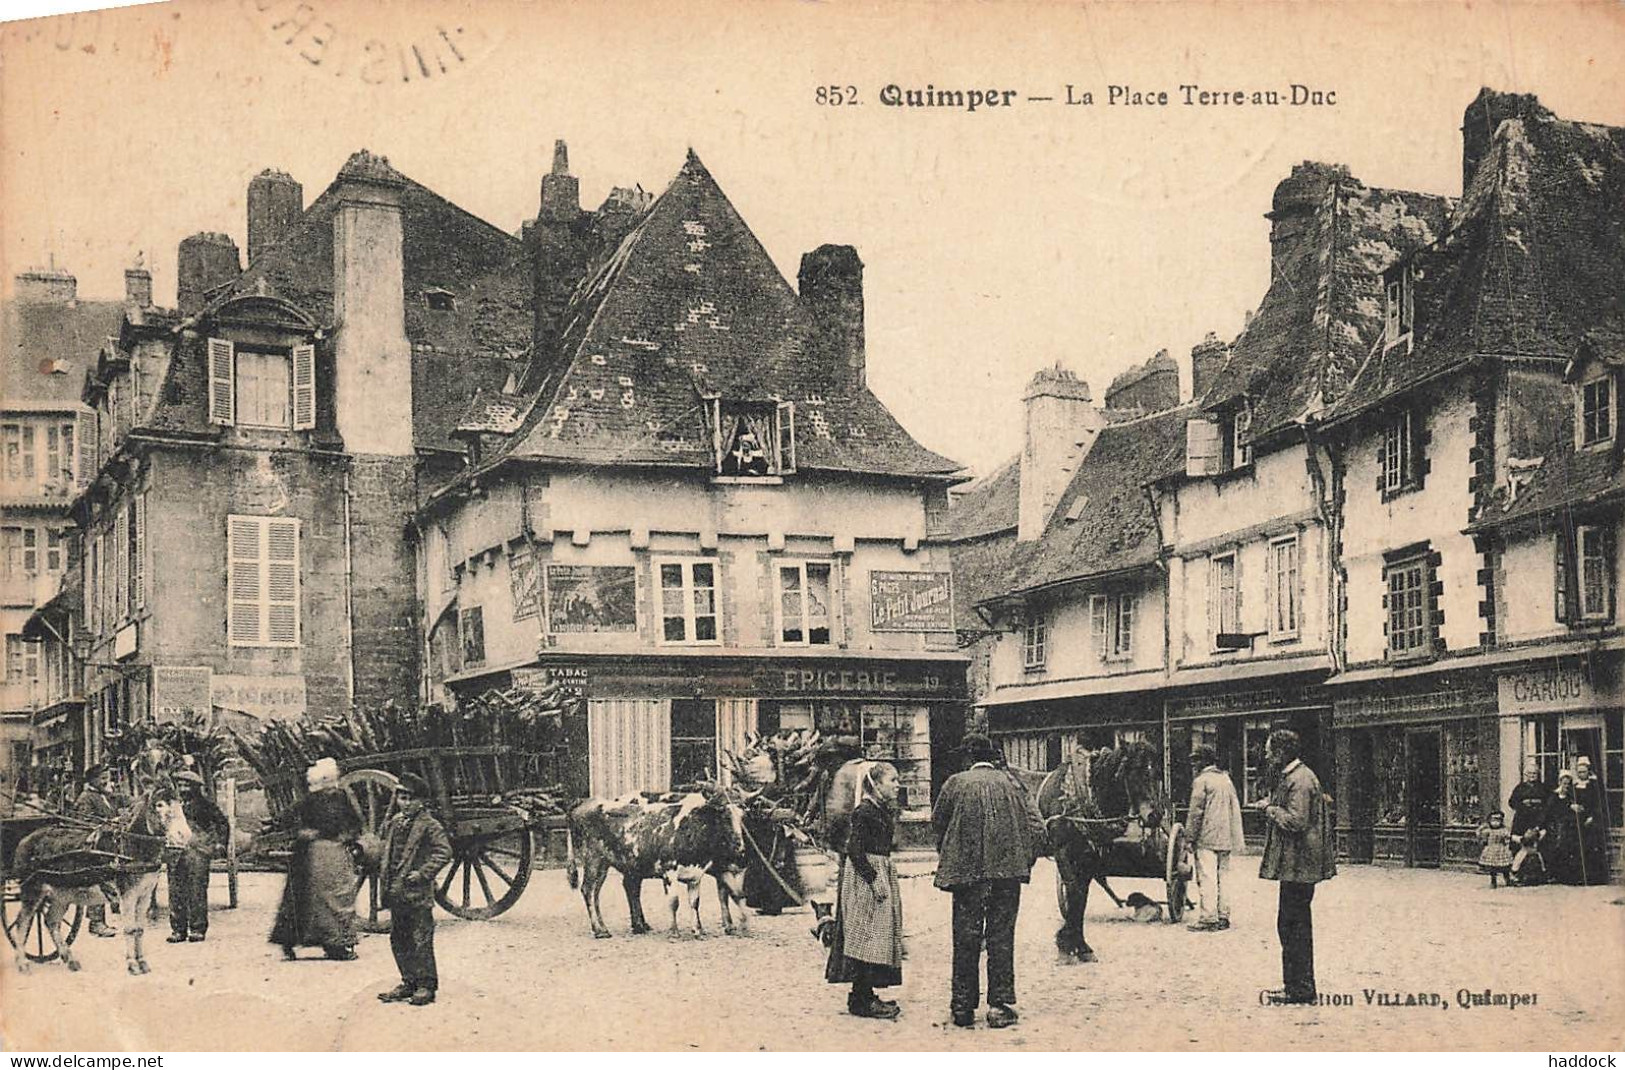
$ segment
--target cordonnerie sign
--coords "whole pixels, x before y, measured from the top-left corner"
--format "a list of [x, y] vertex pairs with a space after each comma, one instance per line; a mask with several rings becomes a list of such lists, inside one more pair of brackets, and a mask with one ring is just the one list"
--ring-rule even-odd
[[879, 571], [869, 573], [872, 611], [871, 628], [876, 631], [911, 631], [924, 632], [953, 630], [951, 574], [947, 572], [904, 572]]

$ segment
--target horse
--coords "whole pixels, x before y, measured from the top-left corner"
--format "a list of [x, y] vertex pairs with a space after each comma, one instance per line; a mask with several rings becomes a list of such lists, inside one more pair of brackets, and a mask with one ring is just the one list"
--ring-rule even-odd
[[1046, 825], [1046, 853], [1053, 858], [1057, 872], [1057, 895], [1063, 921], [1055, 936], [1058, 951], [1081, 962], [1095, 962], [1095, 953], [1085, 939], [1084, 918], [1091, 883], [1099, 883], [1115, 901], [1121, 902], [1106, 883], [1114, 850], [1120, 842], [1150, 835], [1170, 810], [1162, 782], [1161, 753], [1148, 742], [1132, 742], [1113, 748], [1074, 751], [1058, 768], [1038, 778], [1036, 774], [1016, 775], [1030, 790], [1037, 779], [1036, 802]]
[[120, 859], [111, 881], [120, 901], [119, 911], [126, 940], [126, 961], [129, 974], [142, 975], [151, 971], [143, 952], [143, 922], [154, 902], [168, 825], [180, 814], [179, 802], [159, 798], [165, 789], [154, 784], [121, 811], [113, 827], [88, 829], [82, 822], [72, 821], [36, 830], [19, 842], [14, 857], [14, 871], [20, 885], [22, 929], [15, 942], [17, 969], [26, 974], [31, 968], [24, 949], [33, 924], [42, 924], [68, 970], [79, 971], [82, 965], [61, 933], [62, 919], [69, 905], [92, 906], [107, 901], [101, 887], [108, 867], [104, 852]]

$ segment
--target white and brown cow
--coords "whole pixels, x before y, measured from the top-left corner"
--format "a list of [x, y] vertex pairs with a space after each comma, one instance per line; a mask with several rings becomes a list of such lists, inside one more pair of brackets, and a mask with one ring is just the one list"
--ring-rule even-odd
[[633, 934], [652, 931], [643, 913], [640, 895], [644, 879], [662, 879], [672, 916], [671, 934], [678, 933], [679, 884], [685, 886], [696, 937], [705, 935], [699, 912], [699, 887], [706, 873], [715, 878], [725, 933], [736, 932], [729, 899], [740, 901], [739, 934], [746, 931], [743, 884], [748, 848], [744, 840], [743, 809], [720, 792], [709, 796], [696, 792], [652, 801], [636, 795], [613, 800], [591, 799], [580, 804], [569, 814], [569, 882], [581, 891], [595, 938], [609, 938], [598, 901], [610, 867], [620, 871], [629, 906]]

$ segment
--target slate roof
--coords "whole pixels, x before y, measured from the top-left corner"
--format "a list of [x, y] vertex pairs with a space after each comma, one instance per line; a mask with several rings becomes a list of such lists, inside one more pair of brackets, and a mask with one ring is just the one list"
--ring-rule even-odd
[[843, 371], [829, 369], [816, 344], [811, 315], [696, 155], [691, 152], [678, 175], [611, 255], [583, 281], [565, 312], [558, 355], [538, 354], [552, 367], [520, 432], [484, 469], [514, 457], [594, 464], [634, 463], [709, 467], [713, 451], [703, 397], [795, 402], [798, 468], [923, 477], [948, 477], [963, 467], [918, 445], [867, 388], [850, 384]]
[[[519, 239], [481, 220], [395, 170], [385, 159], [364, 151], [356, 153], [282, 240], [265, 250], [229, 287], [211, 295], [210, 308], [239, 296], [267, 292], [288, 301], [325, 327], [333, 322], [333, 224], [339, 183], [353, 177], [397, 183], [402, 190], [406, 335], [412, 346], [414, 439], [419, 448], [461, 450], [451, 436], [479, 389], [498, 393], [511, 375], [522, 370], [533, 330], [529, 260]], [[165, 391], [166, 402], [154, 417], [157, 427], [208, 434], [205, 371], [202, 361], [180, 357], [170, 367], [174, 385]], [[431, 311], [423, 296], [430, 291], [445, 291], [455, 300], [452, 311]]]
[[941, 539], [948, 543], [953, 582], [955, 626], [959, 631], [985, 631], [986, 623], [975, 613], [975, 606], [1004, 593], [1009, 553], [1014, 545], [1018, 519], [1020, 476], [1020, 455], [1016, 455], [982, 479], [970, 484], [950, 507], [946, 532]]
[[118, 329], [124, 307], [121, 302], [93, 301], [54, 302], [13, 300], [6, 301], [0, 323], [0, 387], [5, 405], [32, 408], [56, 407], [65, 410], [78, 408], [86, 372], [95, 365], [97, 352]]
[[[1147, 566], [1158, 560], [1161, 541], [1146, 485], [1160, 475], [1184, 448], [1185, 424], [1196, 410], [1189, 404], [1127, 422], [1110, 424], [1102, 430], [1058, 502], [1040, 538], [1012, 546], [1001, 591], [1015, 593]], [[1067, 519], [1079, 497], [1085, 499], [1076, 521]]]
[[1341, 398], [1385, 326], [1382, 271], [1404, 255], [1434, 240], [1442, 230], [1451, 201], [1441, 196], [1368, 187], [1348, 175], [1345, 168], [1321, 164], [1303, 164], [1288, 178], [1313, 205], [1304, 235], [1287, 250], [1256, 313], [1232, 345], [1228, 361], [1218, 370], [1201, 404], [1213, 410], [1248, 396], [1252, 406], [1252, 436], [1258, 440]]
[[1020, 476], [1020, 454], [1007, 461], [988, 476], [967, 486], [950, 507], [945, 540], [954, 542], [980, 538], [1006, 531], [1013, 531], [1018, 523]]
[[1408, 354], [1401, 345], [1372, 355], [1332, 417], [1343, 419], [1483, 355], [1564, 358], [1572, 357], [1587, 328], [1625, 312], [1625, 213], [1625, 128], [1559, 120], [1535, 101], [1520, 117], [1501, 120], [1441, 240], [1415, 255], [1415, 343]]

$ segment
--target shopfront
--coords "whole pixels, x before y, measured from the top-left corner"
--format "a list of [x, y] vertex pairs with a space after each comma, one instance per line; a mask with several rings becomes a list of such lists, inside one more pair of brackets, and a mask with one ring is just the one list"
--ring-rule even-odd
[[1473, 864], [1480, 849], [1475, 833], [1487, 809], [1496, 807], [1499, 741], [1493, 678], [1483, 671], [1470, 670], [1398, 680], [1368, 681], [1338, 689], [1333, 716], [1338, 773], [1335, 794], [1339, 856], [1351, 862], [1375, 862], [1425, 868]]
[[1264, 835], [1264, 816], [1249, 805], [1269, 795], [1269, 772], [1265, 757], [1265, 744], [1271, 732], [1283, 729], [1295, 731], [1301, 739], [1303, 760], [1328, 784], [1334, 771], [1322, 744], [1329, 730], [1332, 709], [1324, 692], [1313, 681], [1244, 689], [1217, 688], [1170, 698], [1166, 703], [1169, 743], [1166, 756], [1171, 797], [1177, 817], [1183, 821], [1193, 777], [1188, 755], [1199, 746], [1211, 747], [1235, 784], [1244, 806], [1243, 823], [1248, 847], [1261, 848]]
[[1608, 824], [1615, 841], [1609, 858], [1617, 857], [1619, 836], [1625, 813], [1625, 688], [1621, 684], [1620, 653], [1604, 652], [1533, 660], [1497, 674], [1496, 681], [1500, 753], [1499, 770], [1500, 789], [1495, 800], [1505, 809], [1506, 798], [1531, 764], [1538, 768], [1543, 785], [1554, 787], [1560, 770], [1573, 768], [1580, 756], [1589, 758], [1595, 774], [1601, 778], [1609, 809]]
[[[561, 778], [575, 791], [596, 797], [614, 797], [637, 791], [663, 791], [727, 775], [726, 752], [743, 752], [751, 735], [810, 727], [826, 737], [847, 737], [860, 746], [866, 758], [894, 763], [902, 780], [902, 822], [907, 826], [928, 826], [935, 791], [954, 768], [935, 757], [950, 755], [961, 738], [966, 713], [965, 658], [953, 654], [936, 659], [687, 657], [545, 657], [534, 666], [451, 685], [458, 690], [477, 690], [569, 678], [585, 700], [567, 709], [561, 724]], [[925, 834], [905, 827], [905, 843]]]
[[1148, 742], [1161, 750], [1162, 725], [1160, 693], [1155, 691], [1133, 691], [1107, 694], [1084, 695], [990, 706], [987, 712], [988, 732], [1003, 750], [1007, 762], [1015, 768], [1038, 772], [1055, 769], [1076, 750], [1109, 748], [1132, 742]]

